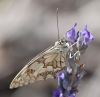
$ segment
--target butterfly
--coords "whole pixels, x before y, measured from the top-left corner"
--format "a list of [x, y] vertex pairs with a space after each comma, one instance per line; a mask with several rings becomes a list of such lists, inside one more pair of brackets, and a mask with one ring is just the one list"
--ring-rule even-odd
[[10, 85], [10, 89], [20, 87], [31, 83], [36, 82], [40, 80], [47, 80], [49, 78], [56, 78], [57, 73], [62, 70], [65, 66], [66, 57], [67, 53], [72, 47], [72, 46], [76, 44], [74, 43], [75, 44], [71, 44], [67, 41], [65, 40], [67, 39], [64, 39], [65, 36], [62, 38], [58, 41], [57, 40], [53, 46], [51, 46], [39, 54], [35, 57], [27, 64], [26, 65], [16, 76], [12, 81]]

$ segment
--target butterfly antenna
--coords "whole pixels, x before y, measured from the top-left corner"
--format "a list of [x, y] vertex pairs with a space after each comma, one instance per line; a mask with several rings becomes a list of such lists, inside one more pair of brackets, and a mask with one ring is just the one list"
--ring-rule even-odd
[[58, 21], [58, 7], [56, 11], [57, 15], [57, 24], [58, 36], [58, 40], [60, 40], [59, 33]]

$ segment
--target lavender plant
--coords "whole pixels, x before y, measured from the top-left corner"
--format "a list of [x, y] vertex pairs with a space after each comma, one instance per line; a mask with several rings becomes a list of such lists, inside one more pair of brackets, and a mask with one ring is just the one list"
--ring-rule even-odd
[[77, 24], [76, 22], [74, 25], [75, 26], [71, 28], [66, 34], [66, 41], [68, 41], [70, 45], [71, 42], [71, 44], [76, 42], [76, 45], [75, 45], [68, 51], [67, 58], [70, 67], [65, 67], [62, 71], [58, 73], [57, 77], [58, 81], [58, 88], [54, 91], [53, 92], [53, 96], [51, 97], [76, 97], [76, 93], [78, 92], [78, 89], [80, 85], [81, 80], [85, 73], [85, 71], [81, 69], [83, 68], [85, 64], [81, 64], [79, 63], [80, 61], [80, 57], [86, 50], [88, 46], [88, 43], [92, 41], [93, 39], [94, 41], [94, 38], [92, 34], [87, 30], [87, 26], [86, 24], [83, 31], [78, 31], [76, 34], [75, 28]]

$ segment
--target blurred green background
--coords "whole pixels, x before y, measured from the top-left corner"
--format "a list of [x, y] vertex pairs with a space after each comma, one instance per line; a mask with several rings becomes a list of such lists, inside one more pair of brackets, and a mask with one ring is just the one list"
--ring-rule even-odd
[[40, 82], [21, 87], [22, 88], [14, 89], [10, 90], [9, 87], [10, 83], [15, 76], [25, 65], [27, 63], [34, 57], [43, 50], [54, 43], [57, 39], [57, 30], [56, 13], [56, 9], [58, 6], [59, 10], [59, 21], [60, 37], [62, 37], [73, 25], [76, 21], [78, 24], [77, 29], [83, 30], [84, 25], [87, 24], [88, 26], [89, 31], [94, 35], [95, 40], [91, 43], [90, 43], [88, 48], [86, 52], [82, 55], [81, 60], [82, 63], [86, 62], [86, 64], [84, 70], [86, 70], [87, 74], [83, 78], [81, 86], [77, 95], [77, 97], [100, 97], [100, 44], [100, 1], [98, 0], [0, 0], [0, 97], [50, 97], [52, 96], [52, 92], [57, 86], [57, 80], [52, 80], [52, 79], [45, 81], [40, 81]]

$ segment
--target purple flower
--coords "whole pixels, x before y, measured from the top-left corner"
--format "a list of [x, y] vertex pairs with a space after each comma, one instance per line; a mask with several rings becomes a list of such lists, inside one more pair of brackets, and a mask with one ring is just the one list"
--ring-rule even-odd
[[54, 92], [53, 90], [53, 97], [63, 97], [63, 94], [61, 88], [58, 87]]
[[85, 25], [84, 30], [83, 32], [82, 30], [82, 35], [84, 36], [84, 40], [83, 43], [86, 44], [89, 42], [92, 42], [90, 41], [94, 40], [94, 38], [92, 34], [87, 30], [87, 25]]
[[74, 92], [69, 96], [67, 97], [75, 97], [76, 96], [76, 92]]
[[63, 79], [64, 79], [64, 71], [60, 71], [62, 72], [59, 72], [57, 77]]
[[80, 74], [77, 74], [77, 77], [80, 77]]
[[75, 40], [76, 35], [75, 28], [77, 24], [78, 23], [75, 23], [73, 28], [69, 30], [66, 34], [66, 38], [67, 40], [70, 39], [73, 43]]
[[72, 71], [72, 69], [68, 67], [67, 68], [67, 72], [70, 74]]

